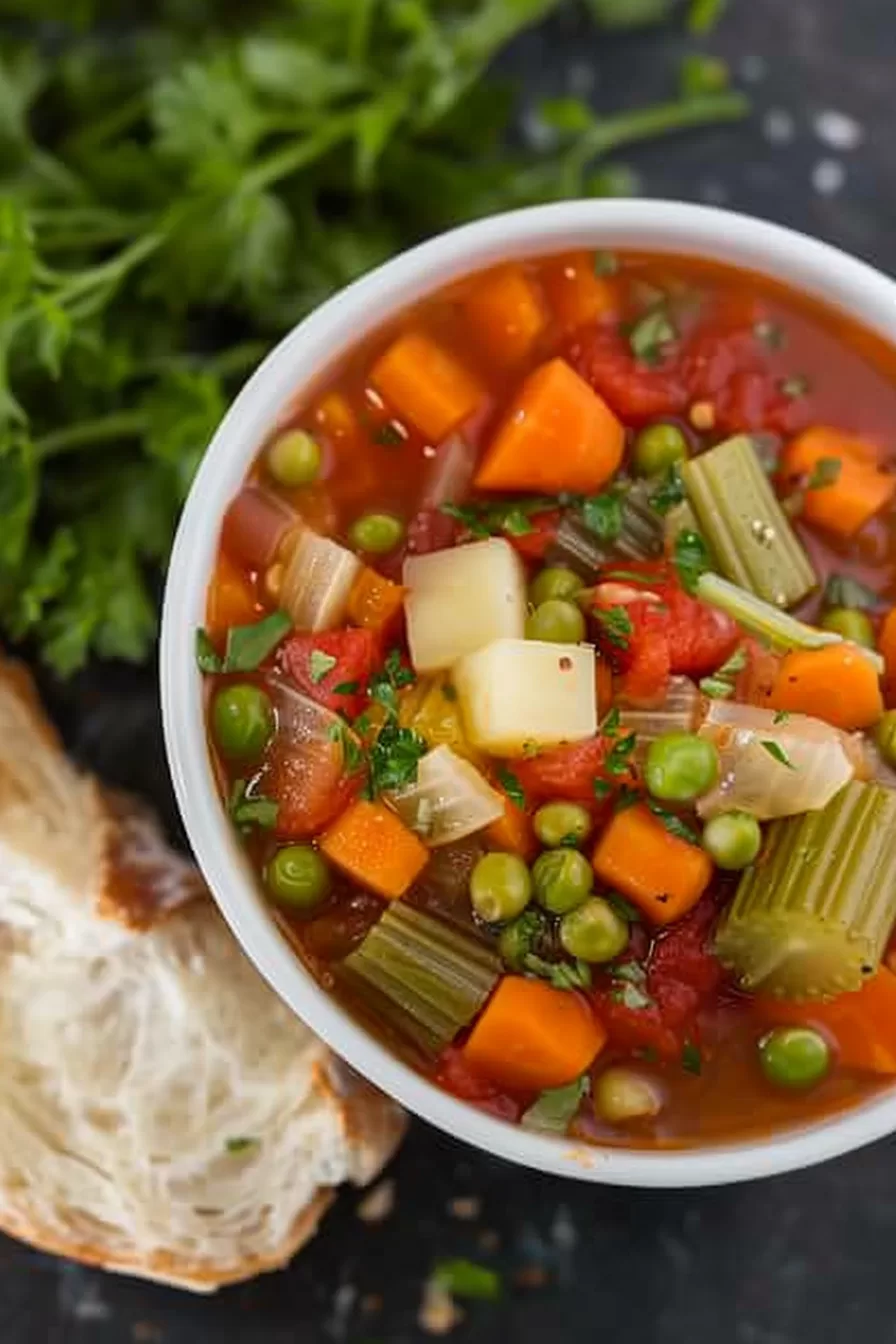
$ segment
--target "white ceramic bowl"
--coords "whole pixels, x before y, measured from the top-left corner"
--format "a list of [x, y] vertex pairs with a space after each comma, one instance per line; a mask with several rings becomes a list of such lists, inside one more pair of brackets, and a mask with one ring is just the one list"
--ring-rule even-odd
[[290, 400], [321, 378], [346, 350], [395, 313], [462, 275], [507, 259], [584, 248], [624, 248], [713, 259], [761, 272], [840, 308], [896, 344], [896, 285], [866, 265], [806, 236], [754, 219], [700, 206], [647, 200], [569, 202], [515, 212], [456, 229], [394, 259], [325, 303], [278, 344], [242, 390], [220, 426], [204, 458], [182, 516], [170, 564], [161, 640], [161, 686], [166, 744], [178, 802], [195, 855], [228, 923], [258, 969], [290, 1007], [361, 1073], [419, 1115], [453, 1135], [525, 1166], [589, 1181], [647, 1187], [701, 1186], [733, 1182], [808, 1166], [860, 1146], [896, 1129], [896, 1091], [891, 1091], [841, 1115], [769, 1138], [674, 1152], [602, 1148], [530, 1132], [489, 1117], [431, 1085], [376, 1042], [307, 973], [276, 928], [218, 799], [207, 752], [200, 680], [194, 657], [194, 633], [204, 619], [205, 597], [223, 514], [260, 445]]

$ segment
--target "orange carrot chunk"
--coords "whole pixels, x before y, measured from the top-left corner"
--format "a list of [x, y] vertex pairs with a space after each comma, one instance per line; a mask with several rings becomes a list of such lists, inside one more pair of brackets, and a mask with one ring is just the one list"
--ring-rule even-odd
[[331, 862], [359, 884], [390, 900], [400, 898], [413, 883], [428, 861], [429, 852], [416, 835], [401, 822], [397, 816], [382, 804], [360, 799], [354, 803], [329, 826], [320, 839], [320, 849]]
[[713, 863], [702, 849], [670, 833], [661, 821], [644, 806], [639, 804], [614, 814], [598, 840], [591, 860], [597, 876], [611, 887], [630, 898], [653, 924], [663, 926], [680, 919], [697, 903], [712, 877]]
[[880, 470], [874, 445], [865, 440], [825, 426], [817, 426], [802, 433], [789, 445], [782, 458], [782, 477], [795, 488], [816, 476], [830, 476], [829, 482], [806, 490], [802, 516], [809, 522], [843, 537], [850, 537], [889, 503], [896, 491], [896, 477]]
[[411, 331], [398, 338], [375, 363], [370, 376], [373, 386], [401, 416], [405, 417], [433, 442], [441, 441], [476, 409], [484, 398], [484, 390], [477, 379], [451, 354], [423, 332]]
[[390, 629], [398, 619], [403, 607], [404, 588], [366, 566], [355, 581], [349, 596], [347, 612], [349, 621], [353, 624], [370, 630], [379, 631]]
[[517, 976], [505, 976], [499, 983], [474, 1026], [462, 1052], [465, 1061], [499, 1086], [518, 1091], [539, 1091], [564, 1085], [579, 1077], [591, 1064], [605, 1044], [606, 1033], [585, 999], [573, 992], [555, 989], [544, 982]]
[[881, 717], [884, 707], [878, 675], [868, 658], [852, 644], [845, 642], [819, 649], [790, 652], [782, 660], [766, 704], [777, 711], [802, 713], [818, 718], [846, 732], [869, 728]]
[[256, 599], [252, 585], [245, 573], [226, 554], [220, 553], [214, 579], [209, 591], [207, 607], [207, 623], [208, 633], [213, 636], [223, 634], [232, 627], [251, 624], [257, 621], [261, 609]]
[[336, 444], [356, 438], [360, 431], [360, 426], [356, 414], [345, 396], [337, 392], [329, 392], [312, 411], [312, 421], [316, 429]]
[[488, 825], [483, 832], [487, 844], [494, 848], [514, 853], [528, 862], [535, 857], [538, 847], [531, 821], [527, 813], [513, 802], [497, 785], [493, 785], [504, 797], [504, 815]]
[[762, 998], [754, 999], [754, 1008], [764, 1021], [778, 1025], [806, 1025], [820, 1030], [834, 1042], [840, 1065], [883, 1075], [896, 1075], [896, 975], [884, 965], [860, 991], [841, 995], [828, 1002], [800, 1002]]
[[472, 335], [485, 354], [496, 364], [509, 367], [519, 363], [528, 356], [546, 324], [546, 316], [538, 291], [533, 283], [519, 266], [508, 266], [492, 272], [477, 283], [468, 295], [465, 304]]
[[582, 251], [564, 255], [545, 265], [542, 278], [546, 296], [560, 326], [565, 331], [570, 331], [594, 322], [611, 320], [618, 315], [618, 297], [612, 281], [596, 276], [594, 269], [594, 254]]
[[524, 381], [489, 447], [475, 479], [476, 487], [488, 490], [520, 490], [556, 494], [562, 491], [596, 492], [619, 468], [624, 448], [624, 427], [598, 394], [560, 357], [540, 366]]

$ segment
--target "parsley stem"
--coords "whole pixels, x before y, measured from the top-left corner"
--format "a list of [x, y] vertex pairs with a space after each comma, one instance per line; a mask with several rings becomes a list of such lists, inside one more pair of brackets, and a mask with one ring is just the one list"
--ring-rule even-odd
[[583, 166], [590, 160], [604, 155], [621, 147], [659, 136], [704, 125], [737, 120], [749, 113], [749, 100], [740, 92], [728, 92], [662, 103], [600, 120], [595, 126], [582, 133], [569, 152], [570, 160]]
[[71, 304], [86, 294], [105, 285], [115, 285], [162, 246], [167, 236], [165, 232], [156, 231], [145, 235], [104, 262], [68, 276], [62, 276], [59, 290], [54, 297], [60, 305]]
[[93, 444], [140, 436], [148, 426], [148, 417], [143, 411], [131, 410], [114, 413], [91, 420], [77, 422], [50, 433], [35, 441], [34, 450], [38, 458], [43, 459]]
[[316, 135], [306, 137], [293, 144], [288, 144], [273, 152], [257, 164], [245, 175], [240, 190], [248, 195], [268, 188], [276, 183], [315, 162], [352, 133], [357, 124], [358, 114], [354, 111], [343, 116], [331, 118], [325, 129]]

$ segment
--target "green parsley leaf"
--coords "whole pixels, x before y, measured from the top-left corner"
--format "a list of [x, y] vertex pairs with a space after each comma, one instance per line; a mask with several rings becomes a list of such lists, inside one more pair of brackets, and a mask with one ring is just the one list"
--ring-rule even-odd
[[229, 673], [254, 671], [259, 667], [292, 628], [291, 618], [284, 612], [276, 611], [250, 625], [231, 628], [228, 632], [222, 671]]
[[648, 799], [648, 806], [650, 810], [663, 824], [669, 833], [675, 837], [694, 845], [699, 845], [700, 841], [698, 834], [676, 814], [662, 807], [659, 803], [652, 799]]
[[681, 1060], [682, 1068], [686, 1071], [696, 1076], [700, 1076], [702, 1072], [703, 1063], [701, 1051], [694, 1043], [688, 1041], [684, 1045], [682, 1051]]
[[250, 792], [250, 787], [245, 780], [239, 779], [234, 782], [228, 802], [228, 812], [235, 826], [245, 833], [256, 827], [263, 829], [272, 829], [276, 824], [278, 812], [278, 802], [259, 794]]
[[624, 785], [619, 791], [616, 797], [614, 807], [614, 812], [622, 812], [637, 804], [641, 801], [641, 795], [639, 791]]
[[309, 673], [312, 683], [317, 684], [323, 681], [336, 665], [338, 660], [333, 656], [319, 649], [313, 649], [309, 655]]
[[633, 355], [638, 362], [649, 367], [654, 367], [662, 363], [669, 346], [677, 340], [678, 333], [663, 302], [651, 309], [635, 323], [628, 334], [628, 341]]
[[546, 980], [555, 988], [563, 990], [578, 990], [590, 988], [592, 983], [591, 967], [585, 961], [577, 960], [573, 963], [549, 961], [533, 953], [528, 953], [523, 959], [523, 969], [533, 975]]
[[627, 773], [631, 766], [631, 756], [636, 746], [636, 735], [633, 731], [615, 741], [605, 760], [605, 768], [610, 775], [617, 776]]
[[782, 746], [777, 742], [770, 739], [760, 740], [760, 744], [767, 753], [775, 760], [787, 768], [792, 770], [796, 769]]
[[777, 725], [779, 724], [786, 723], [790, 717], [790, 712], [783, 710], [778, 710], [774, 713], [773, 720], [773, 724]]
[[700, 680], [699, 686], [702, 693], [712, 699], [727, 699], [733, 696], [737, 677], [745, 668], [747, 664], [747, 652], [743, 646], [739, 646], [735, 651], [715, 673]]
[[844, 607], [873, 612], [879, 611], [885, 608], [887, 604], [878, 594], [861, 582], [848, 575], [834, 573], [828, 579], [824, 590], [823, 599], [825, 607]]
[[592, 615], [600, 628], [601, 633], [608, 643], [619, 649], [624, 650], [628, 648], [630, 636], [633, 632], [633, 627], [627, 610], [622, 606], [613, 606], [609, 608], [593, 608]]
[[594, 796], [598, 801], [604, 801], [611, 792], [611, 785], [606, 781], [599, 778], [595, 778], [592, 783], [592, 787]]
[[258, 1146], [259, 1142], [257, 1138], [241, 1136], [227, 1139], [225, 1147], [227, 1153], [233, 1155], [243, 1153]]
[[590, 1091], [590, 1080], [588, 1074], [583, 1074], [568, 1085], [542, 1091], [536, 1100], [522, 1115], [521, 1124], [526, 1128], [538, 1131], [565, 1134], [580, 1108], [582, 1102]]
[[711, 31], [719, 21], [726, 6], [727, 0], [690, 0], [687, 23], [691, 32], [702, 36]]
[[842, 469], [841, 459], [833, 457], [821, 457], [815, 464], [805, 483], [805, 488], [814, 490], [826, 488], [836, 483], [840, 476]]
[[500, 1298], [502, 1290], [501, 1278], [498, 1271], [462, 1258], [456, 1258], [437, 1262], [433, 1271], [433, 1278], [439, 1286], [456, 1298], [476, 1300], [496, 1301]]
[[606, 892], [603, 897], [619, 916], [628, 923], [642, 923], [642, 918], [640, 911], [632, 904], [616, 892]]
[[328, 738], [341, 748], [344, 768], [349, 775], [353, 775], [364, 767], [367, 763], [366, 755], [358, 739], [357, 734], [365, 732], [368, 725], [362, 726], [363, 714], [355, 722], [354, 731], [341, 719], [334, 720], [328, 731]]
[[720, 92], [729, 87], [731, 80], [730, 68], [724, 60], [700, 53], [692, 52], [685, 55], [682, 60], [679, 73], [679, 87], [683, 97], [690, 98], [698, 98]]
[[672, 509], [685, 500], [686, 493], [679, 466], [675, 463], [668, 468], [659, 485], [650, 498], [650, 507], [661, 516], [666, 516]]
[[360, 689], [360, 684], [356, 679], [339, 683], [333, 688], [333, 694], [343, 696], [351, 696], [357, 694]]
[[615, 493], [609, 492], [585, 500], [582, 509], [582, 517], [586, 527], [602, 541], [608, 545], [617, 541], [622, 531], [623, 517], [621, 500]]
[[694, 530], [684, 529], [675, 537], [673, 558], [678, 578], [686, 592], [692, 595], [696, 592], [697, 583], [701, 575], [711, 568], [707, 546], [702, 537]]
[[215, 648], [206, 630], [202, 628], [197, 628], [195, 649], [197, 665], [202, 672], [208, 674], [216, 674], [221, 672], [223, 668], [223, 660]]
[[374, 442], [379, 446], [390, 448], [398, 447], [404, 444], [406, 436], [401, 427], [394, 421], [388, 421], [378, 426], [373, 435]]
[[524, 791], [517, 776], [507, 766], [501, 766], [497, 772], [498, 781], [511, 801], [518, 807], [522, 809], [526, 808], [526, 799]]
[[371, 796], [375, 798], [384, 792], [401, 788], [416, 782], [418, 762], [429, 749], [425, 740], [412, 729], [399, 726], [395, 720], [390, 718], [383, 724], [369, 752], [370, 775], [368, 785]]

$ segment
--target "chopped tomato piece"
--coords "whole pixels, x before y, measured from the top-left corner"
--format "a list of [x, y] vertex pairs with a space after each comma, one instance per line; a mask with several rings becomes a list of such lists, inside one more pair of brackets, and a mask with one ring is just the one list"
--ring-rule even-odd
[[787, 396], [783, 388], [786, 382], [772, 370], [769, 356], [751, 326], [718, 325], [704, 328], [691, 339], [682, 361], [682, 374], [688, 389], [688, 402], [710, 401], [715, 411], [715, 431], [721, 435], [762, 431], [789, 436], [805, 426], [809, 418], [809, 402], [805, 396]]
[[518, 1120], [524, 1108], [522, 1104], [477, 1072], [464, 1058], [461, 1050], [454, 1046], [449, 1046], [442, 1052], [437, 1064], [436, 1083], [454, 1096], [497, 1118], [513, 1122]]
[[598, 736], [581, 742], [559, 747], [514, 763], [514, 771], [526, 796], [534, 798], [549, 798], [558, 797], [592, 803], [596, 801], [595, 782], [601, 780], [617, 787], [631, 781], [627, 772], [615, 775], [606, 770], [606, 759], [613, 746], [614, 738]]
[[686, 410], [689, 400], [687, 387], [674, 359], [655, 367], [640, 363], [633, 356], [626, 340], [614, 326], [592, 326], [579, 331], [571, 341], [566, 354], [567, 360], [580, 375], [607, 403], [624, 422], [638, 425], [661, 417], [680, 415]]
[[328, 741], [303, 745], [302, 750], [295, 750], [288, 742], [275, 737], [261, 785], [261, 792], [278, 803], [278, 812], [275, 830], [279, 837], [299, 840], [311, 838], [330, 822], [352, 801], [360, 786], [361, 775], [348, 776], [343, 769], [341, 753]]
[[280, 665], [300, 691], [309, 698], [331, 710], [353, 718], [362, 712], [367, 699], [367, 680], [382, 659], [380, 640], [374, 631], [363, 629], [347, 629], [327, 633], [291, 635], [281, 646], [279, 652]]
[[408, 554], [423, 555], [435, 551], [449, 548], [456, 543], [459, 530], [456, 520], [437, 508], [426, 507], [418, 511], [409, 524], [407, 535], [407, 550]]
[[521, 535], [505, 534], [506, 538], [524, 559], [541, 560], [555, 541], [561, 515], [559, 510], [550, 510], [531, 515], [528, 520], [532, 530]]

